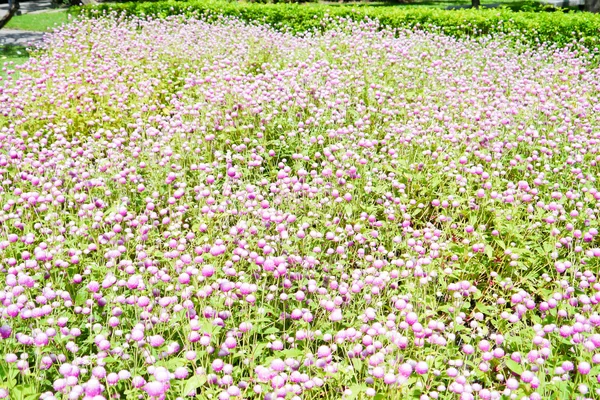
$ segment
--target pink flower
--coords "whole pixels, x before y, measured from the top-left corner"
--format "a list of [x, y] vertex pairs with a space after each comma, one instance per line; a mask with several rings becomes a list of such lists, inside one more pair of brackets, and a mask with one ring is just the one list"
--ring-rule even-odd
[[331, 354], [331, 349], [327, 346], [320, 346], [318, 349], [317, 354], [319, 358], [325, 358], [330, 356]]
[[162, 382], [154, 381], [152, 382], [146, 383], [143, 388], [146, 393], [150, 396], [153, 397], [157, 397], [161, 396], [166, 392], [166, 388], [164, 384]]
[[422, 361], [421, 361], [417, 363], [415, 367], [415, 372], [416, 372], [421, 375], [423, 375], [428, 373], [428, 366], [426, 362]]
[[150, 336], [148, 339], [148, 341], [152, 347], [159, 347], [163, 345], [165, 341], [163, 337], [159, 335], [153, 335], [155, 336]]
[[585, 362], [580, 362], [577, 367], [578, 372], [583, 375], [586, 375], [590, 373], [591, 367], [589, 363]]

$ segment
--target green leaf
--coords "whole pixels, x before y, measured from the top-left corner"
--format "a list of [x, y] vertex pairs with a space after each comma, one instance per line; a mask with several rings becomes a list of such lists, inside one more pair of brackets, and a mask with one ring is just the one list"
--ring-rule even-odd
[[362, 385], [355, 385], [350, 387], [349, 389], [351, 390], [352, 394], [349, 396], [345, 397], [346, 400], [352, 400], [356, 399], [359, 395], [359, 394], [364, 392], [367, 388], [368, 387], [364, 384], [360, 384]]
[[172, 370], [186, 365], [186, 361], [184, 359], [180, 358], [172, 358], [174, 359], [169, 360], [165, 365], [167, 369]]
[[269, 334], [273, 334], [279, 332], [279, 329], [278, 329], [274, 327], [271, 327], [264, 330], [263, 334], [267, 335]]
[[350, 204], [346, 204], [344, 208], [345, 208], [345, 212], [347, 217], [351, 217], [353, 213], [353, 206]]
[[480, 302], [477, 302], [476, 304], [476, 308], [481, 312], [484, 314], [489, 315], [491, 315], [493, 311], [493, 308], [489, 306], [487, 306]]
[[164, 257], [164, 253], [160, 251], [156, 250], [155, 252], [154, 250], [153, 256], [159, 259], [163, 259]]
[[8, 375], [8, 366], [7, 366], [0, 364], [0, 382], [6, 382]]
[[23, 394], [20, 386], [16, 387], [15, 387], [10, 390], [10, 398], [16, 400], [22, 400], [24, 399], [24, 395]]
[[523, 371], [523, 369], [521, 365], [511, 359], [506, 359], [505, 363], [508, 368], [513, 372], [520, 375]]
[[186, 395], [194, 391], [206, 383], [207, 379], [205, 375], [195, 375], [188, 379], [185, 383], [184, 389], [182, 394]]
[[258, 358], [259, 356], [263, 354], [264, 350], [266, 347], [266, 343], [260, 343], [255, 346], [254, 347], [253, 353], [252, 353], [254, 358]]
[[22, 384], [11, 389], [10, 391], [11, 399], [20, 400], [33, 400], [38, 398], [35, 387], [31, 385]]
[[299, 349], [287, 349], [281, 352], [286, 358], [293, 358], [298, 357], [304, 354], [304, 351], [303, 351]]
[[75, 304], [79, 306], [83, 305], [85, 302], [87, 298], [87, 292], [84, 290], [79, 290], [77, 294], [75, 300]]
[[203, 320], [202, 323], [201, 331], [204, 333], [211, 335], [212, 335], [221, 328], [217, 326], [212, 324], [211, 322], [207, 320]]
[[503, 250], [506, 250], [506, 244], [500, 239], [495, 239], [496, 244]]
[[491, 245], [485, 245], [484, 250], [485, 254], [487, 255], [488, 259], [493, 259], [493, 249]]
[[354, 366], [355, 371], [359, 372], [362, 370], [363, 366], [363, 361], [359, 358], [354, 358], [352, 361], [352, 362]]

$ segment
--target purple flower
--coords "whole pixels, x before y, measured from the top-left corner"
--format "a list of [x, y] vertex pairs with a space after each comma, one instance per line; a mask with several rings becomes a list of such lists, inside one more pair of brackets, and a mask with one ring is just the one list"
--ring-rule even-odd
[[11, 327], [5, 324], [0, 326], [0, 337], [3, 339], [8, 339], [11, 335], [12, 331]]

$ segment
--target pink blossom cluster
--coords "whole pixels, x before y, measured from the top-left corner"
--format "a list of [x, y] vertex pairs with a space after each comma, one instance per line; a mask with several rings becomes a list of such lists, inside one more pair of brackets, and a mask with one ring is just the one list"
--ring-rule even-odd
[[28, 391], [41, 399], [208, 398], [316, 399], [329, 398], [511, 399], [594, 398], [600, 395], [599, 241], [600, 72], [591, 53], [579, 48], [527, 47], [501, 37], [459, 40], [435, 33], [387, 29], [374, 22], [331, 21], [331, 30], [295, 35], [226, 18], [211, 21], [173, 17], [165, 19], [113, 18], [76, 21], [48, 36], [43, 49], [0, 86], [0, 399]]

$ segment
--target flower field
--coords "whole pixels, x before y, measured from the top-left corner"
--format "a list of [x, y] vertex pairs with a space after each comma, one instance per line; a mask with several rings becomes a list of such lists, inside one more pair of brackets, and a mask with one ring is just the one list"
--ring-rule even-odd
[[44, 48], [20, 68], [18, 77], [0, 80], [0, 398], [21, 399], [263, 399], [516, 399], [597, 398], [600, 394], [600, 246], [599, 242], [600, 72], [593, 54], [584, 48], [524, 45], [502, 36], [460, 39], [429, 32], [385, 29], [373, 21], [328, 20], [331, 30], [294, 34], [225, 17], [209, 21], [179, 17], [160, 19], [124, 18], [81, 19], [49, 35]]

